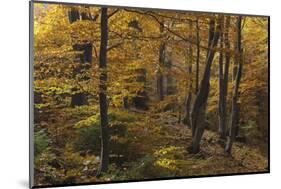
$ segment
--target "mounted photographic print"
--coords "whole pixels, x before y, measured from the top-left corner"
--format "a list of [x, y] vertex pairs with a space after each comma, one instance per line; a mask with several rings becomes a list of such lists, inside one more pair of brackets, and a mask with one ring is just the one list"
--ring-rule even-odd
[[155, 180], [261, 173], [269, 173], [269, 16], [198, 12], [189, 11], [67, 3], [31, 1], [30, 6], [30, 187], [45, 187]]

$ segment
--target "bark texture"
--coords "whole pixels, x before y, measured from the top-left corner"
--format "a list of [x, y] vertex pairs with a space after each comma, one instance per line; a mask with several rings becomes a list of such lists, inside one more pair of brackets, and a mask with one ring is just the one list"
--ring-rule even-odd
[[196, 44], [197, 48], [196, 57], [196, 77], [195, 86], [196, 84], [195, 89], [195, 93], [197, 94], [199, 86], [199, 79], [200, 63], [200, 35], [199, 31], [200, 33], [199, 23], [199, 19], [197, 19], [196, 22]]
[[[164, 97], [170, 94], [173, 94], [174, 90], [174, 89], [169, 86], [171, 83], [171, 81], [169, 70], [171, 66], [171, 62], [172, 61], [168, 60], [166, 47], [166, 43], [163, 41], [162, 41], [159, 47], [159, 62], [157, 71], [156, 76], [156, 86], [158, 99], [161, 101], [165, 98]], [[159, 30], [161, 35], [163, 34], [164, 30], [164, 23], [161, 23], [160, 26]]]
[[107, 8], [101, 8], [101, 21], [100, 26], [101, 32], [99, 60], [99, 67], [101, 70], [100, 78], [99, 91], [100, 116], [101, 122], [101, 161], [100, 168], [98, 174], [98, 175], [103, 172], [105, 172], [108, 170], [109, 160], [109, 138], [108, 119], [108, 115], [107, 94], [106, 96], [107, 88], [106, 84], [107, 80], [107, 75], [106, 71], [107, 65], [107, 54], [108, 32], [108, 25]]
[[143, 86], [142, 90], [138, 91], [136, 96], [132, 98], [133, 103], [135, 107], [135, 108], [143, 110], [148, 110], [148, 106], [147, 103], [149, 99], [146, 90], [146, 76], [147, 72], [145, 68], [138, 68], [134, 70], [137, 74], [136, 82], [138, 82]]
[[224, 27], [225, 27], [225, 33], [221, 35], [220, 44], [221, 52], [220, 50], [219, 67], [219, 94], [218, 109], [219, 127], [218, 131], [221, 139], [225, 139], [226, 138], [227, 126], [227, 99], [228, 79], [229, 71], [230, 55], [230, 51], [229, 34], [230, 18], [228, 15], [226, 18], [226, 23]]
[[241, 26], [242, 18], [240, 15], [237, 19], [236, 26], [236, 35], [235, 54], [235, 58], [233, 68], [233, 82], [232, 101], [231, 116], [230, 123], [230, 127], [229, 134], [226, 145], [225, 150], [226, 153], [231, 154], [231, 152], [232, 146], [236, 136], [238, 129], [238, 117], [239, 109], [238, 104], [239, 90], [239, 86], [242, 74], [242, 63], [243, 65], [242, 59], [243, 55], [243, 51], [241, 47]]
[[215, 28], [215, 20], [211, 18], [210, 23], [208, 49], [207, 54], [204, 72], [200, 85], [199, 90], [195, 98], [195, 99], [191, 114], [192, 138], [192, 143], [190, 148], [190, 152], [194, 153], [198, 153], [200, 149], [200, 143], [204, 130], [206, 126], [205, 114], [210, 85], [209, 81], [210, 79], [211, 66], [212, 64], [215, 52], [214, 48], [217, 46], [219, 37], [220, 36], [221, 26], [221, 19], [219, 19], [216, 29]]
[[[192, 86], [193, 82], [192, 75], [192, 63], [193, 61], [192, 44], [189, 43], [188, 50], [188, 71], [187, 71], [189, 79], [188, 89], [188, 93], [186, 97], [185, 104], [185, 113], [183, 121], [183, 123], [191, 127], [190, 114], [192, 99]], [[189, 39], [192, 40], [192, 22], [189, 22]]]

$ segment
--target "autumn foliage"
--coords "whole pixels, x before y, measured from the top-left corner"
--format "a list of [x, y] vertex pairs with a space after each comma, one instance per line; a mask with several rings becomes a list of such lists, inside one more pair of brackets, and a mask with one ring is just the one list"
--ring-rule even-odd
[[77, 6], [34, 3], [34, 41], [33, 45], [34, 55], [33, 67], [34, 111], [34, 152], [35, 186], [135, 180], [241, 173], [268, 172], [268, 65], [268, 18], [259, 16], [244, 16], [224, 14], [168, 11], [145, 9], [119, 8], [105, 8], [90, 6]]

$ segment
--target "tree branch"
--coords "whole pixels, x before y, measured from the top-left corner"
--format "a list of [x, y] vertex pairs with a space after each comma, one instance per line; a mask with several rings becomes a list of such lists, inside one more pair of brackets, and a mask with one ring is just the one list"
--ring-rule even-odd
[[107, 18], [108, 16], [108, 19], [118, 12], [119, 10], [120, 9], [116, 9], [116, 10], [109, 14], [108, 14]]
[[[151, 11], [148, 12], [148, 11], [143, 12], [135, 10], [132, 10], [124, 9], [125, 11], [130, 12], [136, 13], [138, 14], [150, 16], [152, 18], [160, 25], [162, 25], [163, 24], [164, 28], [169, 32], [181, 39], [193, 45], [196, 45], [197, 47], [197, 42], [192, 41], [182, 36], [176, 32], [171, 30], [170, 28], [164, 25], [157, 17], [158, 16], [153, 15]], [[207, 47], [200, 45], [200, 48], [207, 50], [213, 50], [208, 47]]]
[[107, 48], [107, 52], [122, 45], [124, 43], [122, 42], [118, 43], [117, 43]]

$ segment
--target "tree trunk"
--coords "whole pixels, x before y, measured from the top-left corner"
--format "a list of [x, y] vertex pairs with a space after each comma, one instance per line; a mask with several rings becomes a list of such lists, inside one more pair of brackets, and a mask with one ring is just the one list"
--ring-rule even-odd
[[129, 109], [129, 105], [128, 98], [126, 95], [124, 98], [123, 96], [123, 109], [126, 109], [124, 110]]
[[138, 68], [134, 70], [137, 74], [136, 82], [138, 82], [143, 85], [143, 88], [139, 91], [137, 92], [137, 96], [133, 97], [132, 100], [135, 107], [135, 108], [143, 110], [148, 110], [148, 106], [147, 103], [149, 98], [148, 97], [146, 90], [146, 76], [147, 72], [145, 68]]
[[100, 78], [99, 91], [100, 116], [101, 126], [101, 161], [100, 168], [98, 174], [98, 175], [103, 172], [106, 172], [108, 168], [109, 162], [109, 138], [108, 119], [108, 115], [107, 94], [106, 96], [107, 88], [106, 84], [107, 80], [107, 75], [106, 71], [107, 65], [107, 54], [108, 32], [108, 25], [107, 8], [101, 8], [101, 25], [100, 23], [101, 35], [100, 49], [99, 58], [99, 67], [101, 70]]
[[238, 113], [239, 109], [237, 101], [238, 100], [239, 92], [239, 86], [241, 78], [242, 72], [242, 60], [243, 54], [241, 46], [241, 24], [242, 18], [240, 15], [237, 19], [236, 26], [236, 37], [235, 54], [235, 58], [233, 68], [233, 90], [232, 103], [231, 118], [229, 136], [227, 140], [226, 148], [225, 149], [226, 153], [231, 154], [232, 145], [235, 139], [236, 134], [238, 127]]
[[[219, 63], [219, 100], [218, 104], [219, 124], [219, 134], [221, 139], [225, 139], [226, 138], [227, 126], [227, 99], [228, 79], [229, 68], [230, 58], [230, 54], [229, 49], [230, 51], [229, 34], [230, 18], [228, 15], [226, 18], [225, 32], [224, 37], [222, 34], [221, 39], [221, 44], [220, 42], [221, 49]], [[225, 64], [223, 64], [223, 55], [225, 55]], [[223, 42], [225, 46], [225, 50], [223, 52]]]
[[196, 60], [196, 81], [195, 92], [197, 95], [199, 84], [199, 73], [200, 65], [199, 67], [200, 61], [200, 38], [199, 33], [200, 35], [199, 31], [200, 33], [199, 23], [199, 19], [197, 19], [196, 22], [196, 42], [197, 40], [196, 45], [197, 45]]
[[224, 76], [223, 69], [223, 61], [224, 57], [223, 50], [223, 33], [221, 33], [220, 42], [220, 48], [219, 65], [219, 91], [218, 108], [219, 126], [219, 132], [220, 138], [225, 138], [225, 117], [226, 119], [223, 109], [224, 109], [223, 104], [223, 93], [224, 88], [223, 83], [223, 74]]
[[[192, 45], [193, 44], [189, 43], [188, 50], [188, 75], [189, 79], [188, 92], [185, 103], [185, 113], [183, 121], [183, 123], [191, 127], [190, 117], [190, 113], [192, 98], [192, 85], [193, 81], [192, 76], [192, 57], [193, 59], [192, 52]], [[190, 20], [189, 25], [189, 39], [192, 40], [192, 23]]]
[[191, 114], [192, 138], [192, 143], [190, 148], [190, 152], [194, 153], [198, 153], [200, 149], [200, 143], [204, 130], [206, 126], [205, 114], [210, 84], [209, 82], [210, 78], [211, 67], [213, 60], [215, 52], [214, 48], [217, 46], [219, 37], [220, 36], [221, 26], [221, 19], [219, 19], [215, 32], [215, 20], [211, 18], [210, 23], [209, 37], [208, 50], [206, 60], [205, 68], [204, 71], [198, 92], [195, 99]]
[[164, 81], [163, 76], [164, 78], [162, 71], [163, 71], [163, 67], [165, 59], [165, 45], [163, 42], [160, 46], [159, 53], [159, 68], [157, 72], [157, 92], [159, 100], [162, 101], [164, 98], [164, 88], [163, 83]]
[[[161, 42], [159, 49], [159, 63], [157, 73], [157, 92], [158, 98], [161, 102], [164, 98], [164, 89], [163, 82], [164, 78], [162, 71], [163, 73], [163, 69], [165, 62], [165, 42]], [[164, 28], [163, 24], [160, 24], [160, 33], [163, 33], [164, 29]]]
[[[76, 58], [79, 63], [79, 64], [74, 71], [74, 77], [76, 77], [76, 75], [80, 74], [85, 70], [89, 69], [92, 62], [92, 45], [89, 41], [84, 44], [73, 44], [72, 47], [74, 51], [78, 51], [83, 52], [76, 57]], [[74, 93], [71, 98], [71, 106], [76, 106], [87, 105], [88, 103], [87, 95], [85, 92], [81, 92], [78, 88], [74, 88], [73, 91]], [[79, 20], [80, 20], [80, 15], [79, 11], [75, 8], [73, 8], [68, 12], [69, 21], [71, 24]], [[81, 19], [83, 20], [87, 20], [92, 19], [90, 15], [86, 13], [81, 13]], [[90, 78], [84, 77], [80, 79], [83, 80], [87, 80]]]
[[184, 105], [185, 109], [185, 113], [183, 121], [184, 124], [190, 127], [191, 127], [190, 114], [191, 105], [192, 97], [192, 93], [190, 92], [189, 91], [185, 101], [185, 107]]
[[[138, 82], [141, 87], [142, 88], [138, 91], [137, 92], [136, 96], [132, 97], [132, 104], [133, 104], [135, 108], [143, 110], [148, 110], [148, 105], [147, 103], [149, 98], [146, 89], [146, 78], [147, 72], [146, 68], [142, 67], [138, 67], [134, 69], [135, 75], [136, 73], [135, 81]], [[143, 31], [139, 24], [139, 22], [135, 20], [132, 20], [128, 25], [128, 27], [131, 27], [135, 29], [134, 33], [137, 35]], [[140, 53], [139, 55], [140, 48], [135, 44], [137, 44], [136, 39], [132, 39], [133, 45], [134, 43], [133, 49], [134, 53], [132, 57], [135, 57], [135, 60], [138, 60], [140, 57]]]
[[225, 34], [225, 48], [226, 52], [225, 53], [225, 57], [224, 72], [222, 86], [223, 84], [222, 99], [222, 113], [225, 118], [224, 119], [223, 125], [222, 127], [224, 128], [222, 134], [223, 132], [223, 138], [227, 137], [226, 136], [227, 130], [227, 100], [228, 82], [229, 69], [230, 59], [230, 49], [229, 36], [230, 18], [229, 16], [226, 17]]

